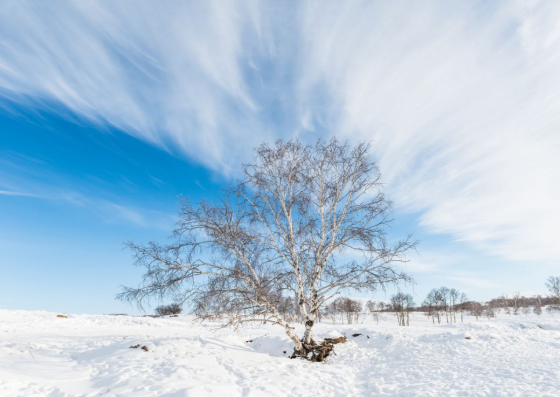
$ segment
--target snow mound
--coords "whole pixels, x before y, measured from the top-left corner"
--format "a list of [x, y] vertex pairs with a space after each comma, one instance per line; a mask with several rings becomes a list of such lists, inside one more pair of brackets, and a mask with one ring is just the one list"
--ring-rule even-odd
[[264, 336], [255, 338], [250, 342], [248, 344], [253, 350], [261, 353], [265, 353], [269, 355], [278, 357], [282, 356], [285, 357], [289, 357], [293, 353], [294, 347], [293, 342], [286, 336], [279, 335], [273, 336], [264, 335]]

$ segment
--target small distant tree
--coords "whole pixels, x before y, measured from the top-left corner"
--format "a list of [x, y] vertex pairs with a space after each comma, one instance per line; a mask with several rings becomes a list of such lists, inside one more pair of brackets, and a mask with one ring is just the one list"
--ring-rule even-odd
[[547, 280], [546, 285], [550, 292], [552, 296], [560, 299], [560, 277], [558, 277], [550, 276]]
[[396, 315], [398, 320], [399, 326], [410, 326], [410, 313], [414, 307], [414, 302], [413, 298], [410, 294], [406, 294], [399, 292], [391, 297], [391, 303]]
[[294, 322], [298, 321], [297, 309], [293, 297], [288, 296], [280, 295], [277, 300], [278, 312], [283, 316], [289, 321]]
[[461, 322], [463, 322], [463, 314], [466, 309], [466, 305], [468, 301], [467, 295], [465, 293], [461, 293], [459, 297], [459, 302]]
[[535, 298], [535, 302], [533, 308], [533, 312], [538, 315], [541, 315], [542, 313], [542, 297], [539, 295], [538, 294]]
[[174, 304], [164, 305], [158, 306], [155, 310], [156, 314], [163, 316], [168, 315], [174, 315], [179, 314], [182, 312], [182, 308], [179, 304], [173, 303]]
[[446, 287], [442, 287], [439, 289], [440, 299], [445, 312], [446, 318], [446, 322], [448, 323], [450, 322], [451, 304], [450, 289]]
[[483, 315], [484, 308], [482, 304], [478, 302], [471, 302], [470, 307], [470, 315], [474, 316], [478, 322], [479, 318]]
[[439, 325], [441, 323], [440, 314], [442, 307], [442, 302], [441, 297], [437, 289], [432, 289], [428, 294], [426, 298], [423, 303], [423, 305], [428, 311], [428, 316], [429, 314], [432, 318], [434, 324], [436, 317]]
[[338, 309], [337, 303], [333, 302], [331, 302], [331, 303], [325, 306], [324, 311], [325, 316], [331, 318], [332, 324], [336, 324], [337, 317], [340, 312], [339, 307]]
[[521, 307], [522, 302], [522, 298], [521, 293], [517, 291], [518, 292], [513, 293], [510, 302], [511, 302], [512, 310], [514, 315], [518, 315], [519, 310]]
[[549, 312], [560, 310], [560, 277], [550, 276], [546, 282], [546, 286], [550, 292], [553, 303], [549, 308]]
[[510, 304], [509, 299], [507, 294], [501, 294], [503, 295], [498, 298], [499, 305], [495, 306], [494, 307], [499, 310], [500, 308], [503, 309], [506, 314], [511, 315]]
[[366, 309], [370, 314], [375, 312], [377, 309], [377, 304], [375, 301], [369, 300], [366, 303]]
[[441, 318], [445, 313], [446, 321], [447, 323], [456, 321], [456, 311], [459, 310], [459, 305], [461, 297], [461, 293], [455, 289], [450, 289], [446, 287], [441, 287], [438, 289], [432, 289], [423, 303], [423, 306], [429, 311], [429, 315], [432, 316], [433, 322], [435, 323], [434, 318], [437, 318], [439, 325], [441, 322]]
[[494, 318], [496, 315], [496, 309], [489, 304], [484, 307], [484, 311], [483, 314], [489, 319]]
[[357, 300], [349, 299], [348, 302], [347, 313], [348, 323], [351, 324], [352, 322], [352, 317], [353, 317], [355, 323], [359, 322], [359, 317], [363, 310], [362, 304], [361, 302]]
[[341, 316], [342, 323], [344, 323], [344, 318], [346, 318], [347, 323], [352, 324], [355, 320], [357, 323], [360, 314], [362, 310], [362, 306], [360, 302], [356, 300], [346, 297], [339, 297], [332, 301], [326, 308], [328, 313], [332, 313], [335, 317], [337, 314]]
[[376, 322], [377, 326], [379, 324], [380, 314], [379, 312], [376, 312], [372, 313], [373, 318]]
[[449, 305], [452, 315], [452, 322], [456, 323], [456, 314], [459, 308], [458, 305], [459, 305], [459, 301], [461, 294], [458, 290], [457, 290], [453, 288], [449, 290]]
[[378, 303], [374, 301], [368, 300], [366, 304], [366, 310], [370, 313], [372, 317], [376, 322], [378, 325], [379, 321], [378, 304]]
[[435, 324], [436, 309], [434, 296], [433, 289], [427, 296], [425, 300], [422, 303], [422, 307], [424, 312], [426, 316], [431, 317], [434, 324]]

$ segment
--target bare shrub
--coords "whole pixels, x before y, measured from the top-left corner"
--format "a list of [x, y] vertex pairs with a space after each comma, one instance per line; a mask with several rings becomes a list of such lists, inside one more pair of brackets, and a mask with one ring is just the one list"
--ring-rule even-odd
[[158, 306], [155, 310], [156, 314], [161, 316], [170, 315], [180, 314], [182, 311], [181, 305], [175, 303], [174, 304], [164, 305]]

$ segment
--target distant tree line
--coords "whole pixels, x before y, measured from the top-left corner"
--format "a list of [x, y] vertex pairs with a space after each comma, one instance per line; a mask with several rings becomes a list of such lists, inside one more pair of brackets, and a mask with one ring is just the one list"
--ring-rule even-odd
[[[378, 323], [384, 313], [396, 316], [399, 326], [410, 326], [411, 312], [419, 312], [431, 318], [434, 324], [462, 322], [466, 316], [473, 316], [477, 321], [480, 317], [491, 319], [501, 312], [510, 315], [514, 315], [534, 313], [540, 316], [545, 308], [550, 313], [560, 312], [560, 277], [550, 276], [545, 283], [550, 293], [547, 297], [539, 295], [527, 297], [518, 292], [509, 295], [503, 294], [499, 297], [483, 303], [469, 300], [466, 294], [454, 288], [441, 287], [432, 289], [420, 305], [416, 306], [412, 295], [399, 292], [391, 296], [389, 302], [369, 300], [364, 303], [360, 300], [344, 296], [340, 296], [326, 304], [318, 315], [318, 322], [328, 318], [332, 323], [355, 324], [362, 322], [369, 316]], [[304, 320], [293, 297], [271, 292], [268, 299], [273, 302], [282, 316], [291, 322], [302, 323]], [[157, 314], [163, 315], [180, 313], [180, 305], [173, 304], [165, 306], [161, 306], [156, 309]], [[199, 302], [204, 305], [205, 310], [211, 310], [211, 301]]]

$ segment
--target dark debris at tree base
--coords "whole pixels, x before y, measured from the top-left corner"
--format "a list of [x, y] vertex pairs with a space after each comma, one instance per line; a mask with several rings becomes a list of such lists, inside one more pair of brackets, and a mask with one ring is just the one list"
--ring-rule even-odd
[[140, 346], [143, 351], [148, 352], [148, 347], [144, 345], [145, 346], [141, 346], [140, 344], [135, 345], [129, 347], [132, 349], [132, 348], [135, 349], [140, 347]]
[[337, 338], [325, 338], [321, 343], [317, 343], [312, 340], [310, 344], [302, 343], [303, 347], [301, 350], [294, 350], [294, 352], [290, 358], [292, 359], [296, 358], [300, 358], [308, 360], [312, 362], [322, 362], [332, 353], [334, 353], [334, 345], [337, 344], [346, 342], [346, 337], [341, 337]]

